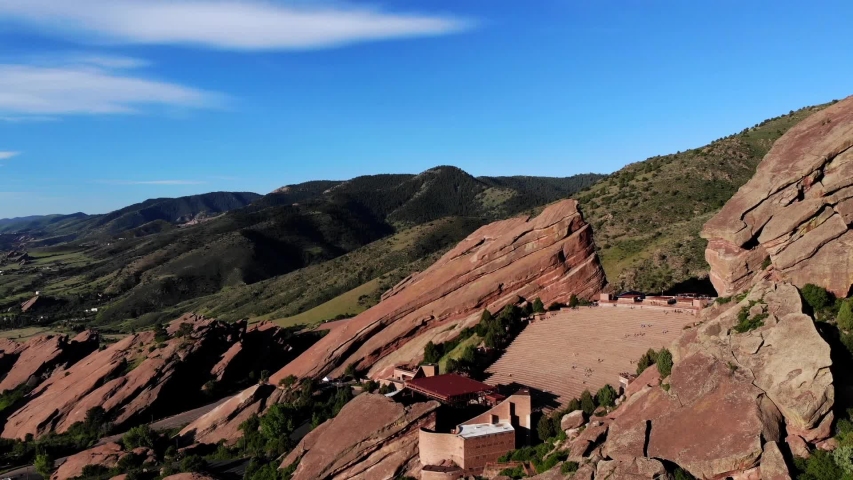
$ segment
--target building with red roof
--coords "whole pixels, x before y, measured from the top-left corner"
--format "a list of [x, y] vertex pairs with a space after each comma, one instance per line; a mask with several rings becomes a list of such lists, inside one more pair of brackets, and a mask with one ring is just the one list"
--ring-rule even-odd
[[465, 404], [474, 401], [480, 403], [483, 398], [494, 391], [495, 387], [458, 374], [446, 374], [412, 379], [406, 382], [406, 388], [423, 396], [448, 404]]

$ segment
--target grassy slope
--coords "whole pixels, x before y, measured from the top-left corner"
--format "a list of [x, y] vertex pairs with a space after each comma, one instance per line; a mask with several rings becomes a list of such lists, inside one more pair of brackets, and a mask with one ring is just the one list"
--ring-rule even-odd
[[[786, 130], [824, 106], [809, 107], [772, 119], [706, 146], [675, 154], [653, 157], [642, 162], [631, 164], [578, 195], [585, 216], [593, 226], [595, 238], [608, 279], [617, 290], [636, 289], [647, 291], [667, 290], [691, 279], [707, 277], [707, 267], [704, 257], [705, 241], [698, 237], [701, 227], [753, 175], [757, 165], [772, 145]], [[681, 285], [680, 289], [693, 290], [695, 285]]]

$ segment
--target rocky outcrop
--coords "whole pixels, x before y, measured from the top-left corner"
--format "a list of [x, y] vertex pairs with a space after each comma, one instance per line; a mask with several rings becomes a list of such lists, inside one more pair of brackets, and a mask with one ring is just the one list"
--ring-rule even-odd
[[116, 443], [107, 443], [78, 453], [67, 458], [51, 476], [51, 480], [64, 480], [74, 478], [82, 475], [84, 467], [88, 465], [98, 465], [108, 468], [114, 468], [121, 458], [128, 453], [123, 450], [122, 446]]
[[622, 460], [602, 461], [597, 464], [595, 478], [608, 479], [623, 479], [640, 480], [644, 479], [653, 480], [670, 480], [673, 478], [666, 470], [663, 464], [657, 460], [645, 458], [636, 458], [629, 460]]
[[702, 236], [710, 241], [705, 255], [711, 267], [711, 279], [720, 296], [728, 296], [747, 289], [755, 276], [763, 270], [767, 257], [771, 260], [773, 278], [801, 287], [807, 283], [817, 284], [842, 297], [846, 296], [853, 282], [853, 232], [848, 228], [853, 219], [853, 98], [848, 98], [812, 115], [792, 128], [776, 142], [758, 167], [755, 176], [703, 227]]
[[560, 428], [565, 431], [566, 430], [577, 428], [581, 426], [585, 423], [585, 416], [582, 410], [578, 410], [565, 414], [561, 419]]
[[163, 480], [216, 480], [215, 477], [210, 476], [205, 474], [192, 472], [193, 473], [180, 473], [168, 476], [163, 478]]
[[239, 426], [253, 415], [262, 415], [270, 406], [279, 402], [285, 392], [270, 385], [255, 385], [243, 391], [220, 405], [185, 427], [179, 434], [189, 443], [216, 444], [222, 440], [231, 445], [243, 436]]
[[[209, 371], [220, 372], [222, 379], [228, 377], [232, 363], [240, 361], [239, 356], [232, 356], [229, 362], [227, 353], [233, 344], [243, 342], [246, 325], [240, 322], [231, 324], [188, 314], [168, 324], [166, 330], [167, 338], [159, 338], [153, 330], [131, 335], [102, 350], [93, 352], [79, 361], [54, 370], [52, 374], [25, 397], [26, 403], [9, 416], [2, 433], [3, 438], [22, 438], [29, 434], [39, 436], [49, 432], [63, 432], [76, 422], [83, 421], [88, 410], [97, 406], [103, 407], [117, 426], [163, 417], [209, 402], [209, 398], [202, 393], [202, 387], [211, 377]], [[259, 335], [267, 335], [272, 339], [270, 345], [275, 346], [278, 329], [256, 329]], [[252, 350], [261, 355], [257, 342], [251, 340]]]
[[[791, 478], [778, 446], [784, 439], [795, 454], [808, 454], [807, 442], [817, 444], [830, 435], [834, 391], [829, 347], [820, 336], [811, 318], [804, 314], [798, 290], [790, 284], [758, 281], [741, 302], [710, 310], [702, 324], [685, 332], [671, 347], [674, 363], [671, 375], [664, 382], [645, 372], [629, 388], [630, 394], [609, 417], [610, 423], [601, 453], [604, 461], [598, 463], [598, 474], [619, 472], [626, 478], [647, 478], [627, 469], [651, 459], [664, 460], [678, 465], [700, 479], [733, 478]], [[754, 329], [740, 333], [735, 328], [744, 317], [759, 318]], [[587, 451], [583, 456], [593, 458], [595, 453]]]
[[418, 433], [421, 428], [435, 429], [435, 411], [438, 407], [438, 402], [426, 402], [405, 406], [381, 395], [362, 394], [348, 403], [335, 418], [327, 421], [309, 433], [283, 461], [282, 468], [299, 462], [292, 480], [304, 480], [320, 478], [367, 478], [380, 480], [398, 478], [404, 475], [417, 475], [420, 470], [418, 459]]
[[475, 325], [485, 307], [495, 311], [510, 303], [540, 297], [545, 303], [566, 302], [572, 294], [589, 299], [601, 290], [605, 282], [603, 271], [596, 255], [590, 226], [584, 221], [574, 200], [565, 200], [549, 206], [536, 218], [521, 217], [493, 223], [477, 230], [426, 270], [405, 280], [384, 295], [380, 303], [337, 328], [271, 378], [273, 383], [289, 375], [321, 377], [325, 375], [339, 376], [347, 365], [353, 364], [373, 377], [396, 364], [412, 363], [420, 359], [425, 345], [430, 341], [438, 343], [454, 338], [463, 327]]
[[71, 363], [97, 349], [99, 340], [97, 333], [90, 331], [84, 331], [69, 341], [68, 337], [63, 335], [47, 335], [34, 337], [22, 345], [10, 340], [0, 340], [0, 351], [3, 355], [0, 370], [0, 392], [14, 389], [27, 382], [32, 378], [38, 381], [40, 376], [48, 373], [63, 363]]

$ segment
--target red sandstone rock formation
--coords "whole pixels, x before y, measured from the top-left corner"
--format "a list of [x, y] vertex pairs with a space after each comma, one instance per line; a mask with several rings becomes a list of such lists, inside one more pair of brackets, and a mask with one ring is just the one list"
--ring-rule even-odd
[[846, 296], [853, 282], [853, 236], [848, 227], [853, 221], [853, 101], [853, 97], [848, 97], [799, 123], [778, 140], [758, 167], [756, 174], [704, 227], [702, 236], [710, 240], [706, 254], [711, 270], [711, 279], [720, 295], [727, 296], [747, 289], [769, 254], [775, 279], [788, 281], [800, 287], [809, 282], [821, 285], [839, 296]]
[[255, 385], [243, 391], [188, 425], [180, 432], [181, 436], [190, 439], [195, 443], [215, 444], [222, 440], [231, 445], [243, 436], [239, 426], [254, 414], [260, 415], [264, 413], [268, 407], [277, 403], [282, 399], [284, 391], [268, 385]]
[[[245, 324], [228, 324], [188, 314], [172, 322], [167, 329], [173, 336], [160, 344], [152, 331], [132, 335], [100, 351], [93, 352], [78, 362], [53, 371], [49, 378], [39, 385], [25, 397], [27, 403], [9, 416], [2, 433], [3, 438], [24, 438], [28, 433], [39, 436], [52, 431], [63, 433], [75, 422], [83, 421], [88, 410], [96, 406], [103, 407], [114, 419], [116, 425], [141, 421], [176, 413], [206, 400], [199, 392], [212, 366], [219, 361], [230, 345], [241, 338]], [[176, 335], [184, 323], [191, 325], [190, 333], [183, 336]]]
[[417, 475], [420, 470], [418, 459], [418, 433], [420, 428], [435, 429], [435, 411], [438, 407], [438, 402], [417, 403], [407, 407], [381, 395], [363, 394], [350, 401], [335, 418], [324, 422], [305, 437], [294, 450], [289, 453], [282, 463], [282, 468], [299, 461], [292, 480], [305, 480], [321, 478], [366, 478], [379, 480], [399, 478], [404, 475]]
[[483, 309], [497, 310], [521, 297], [528, 299], [539, 297], [547, 304], [555, 301], [567, 302], [572, 293], [587, 299], [599, 292], [606, 282], [595, 251], [590, 226], [585, 223], [574, 200], [566, 200], [548, 206], [537, 218], [521, 217], [493, 223], [477, 230], [425, 271], [411, 277], [384, 295], [382, 302], [332, 331], [306, 352], [271, 378], [274, 384], [288, 375], [321, 377], [327, 374], [340, 375], [346, 366], [353, 363], [373, 377], [393, 365], [418, 361], [428, 341], [440, 342], [453, 338], [465, 326], [471, 326], [478, 322]]
[[53, 473], [50, 480], [64, 480], [74, 478], [82, 475], [84, 467], [88, 465], [99, 465], [109, 468], [115, 467], [121, 457], [127, 454], [119, 444], [115, 443], [108, 443], [103, 445], [97, 446], [71, 456]]
[[0, 375], [2, 379], [0, 383], [0, 392], [13, 389], [27, 382], [30, 378], [45, 374], [65, 362], [72, 362], [96, 349], [98, 345], [98, 335], [90, 330], [77, 335], [70, 342], [66, 336], [60, 335], [49, 335], [34, 337], [23, 345], [10, 340], [0, 340], [0, 349], [3, 353], [3, 363], [7, 368], [0, 368]]

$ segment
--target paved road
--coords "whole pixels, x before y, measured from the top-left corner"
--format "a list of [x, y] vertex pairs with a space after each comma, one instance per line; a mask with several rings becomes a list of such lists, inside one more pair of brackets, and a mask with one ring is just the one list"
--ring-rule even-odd
[[[179, 427], [188, 424], [204, 415], [223, 403], [233, 397], [226, 397], [216, 402], [191, 410], [186, 411], [157, 421], [152, 423], [151, 426], [154, 430], [161, 431]], [[31, 465], [13, 470], [0, 475], [0, 479], [4, 480], [8, 478], [15, 480], [23, 479], [34, 480], [39, 480], [43, 478], [36, 473], [34, 467]], [[96, 445], [101, 445], [119, 440], [123, 435], [123, 433], [101, 438]], [[57, 467], [66, 461], [67, 457], [63, 457], [55, 460], [55, 466]]]

